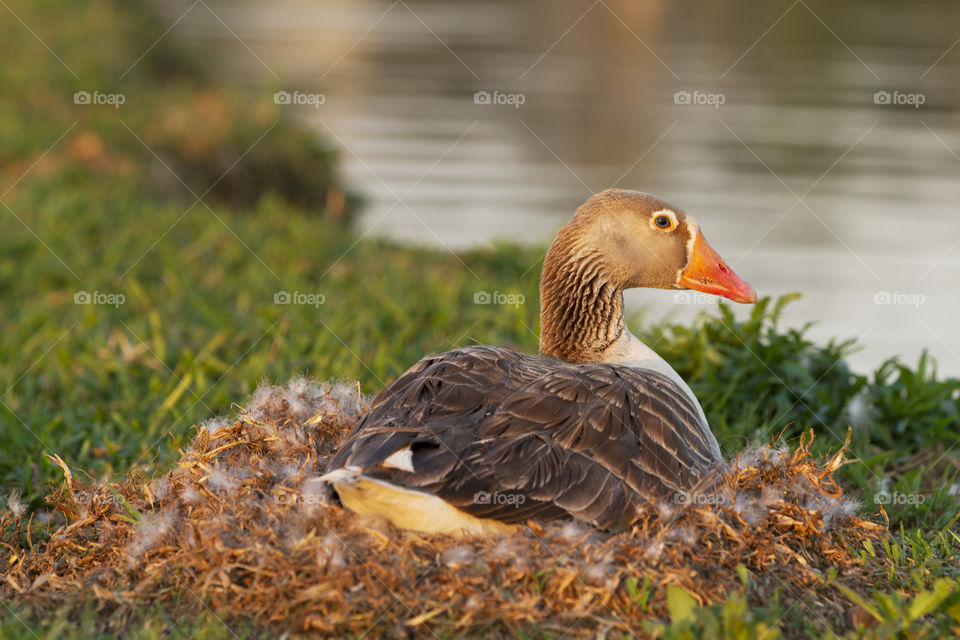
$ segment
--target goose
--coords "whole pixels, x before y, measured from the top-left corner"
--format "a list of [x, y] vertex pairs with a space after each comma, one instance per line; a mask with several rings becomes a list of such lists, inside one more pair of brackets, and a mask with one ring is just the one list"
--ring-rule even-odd
[[573, 518], [600, 529], [615, 530], [628, 527], [644, 505], [681, 496], [717, 476], [724, 464], [719, 445], [693, 392], [669, 364], [629, 332], [623, 317], [623, 290], [631, 288], [692, 289], [749, 304], [758, 300], [753, 288], [733, 272], [707, 242], [693, 217], [650, 194], [611, 188], [589, 198], [558, 233], [545, 258], [540, 284], [541, 312], [540, 354], [528, 354], [491, 346], [470, 346], [423, 358], [382, 391], [330, 462], [323, 477], [344, 507], [357, 514], [384, 518], [403, 530], [458, 535], [491, 535], [509, 532], [527, 522]]

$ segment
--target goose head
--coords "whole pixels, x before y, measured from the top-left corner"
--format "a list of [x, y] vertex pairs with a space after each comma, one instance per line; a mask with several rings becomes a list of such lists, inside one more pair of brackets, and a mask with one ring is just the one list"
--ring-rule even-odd
[[623, 289], [633, 288], [692, 289], [721, 296], [742, 303], [755, 303], [757, 298], [754, 289], [738, 276], [732, 270], [707, 242], [695, 219], [683, 211], [654, 196], [634, 191], [611, 189], [595, 195], [579, 208], [574, 218], [560, 233], [564, 240], [578, 245], [578, 255], [588, 262], [592, 253], [602, 266], [601, 278]]
[[603, 359], [598, 355], [624, 332], [622, 316], [622, 290], [632, 288], [689, 289], [720, 296], [741, 303], [754, 303], [757, 299], [754, 289], [736, 274], [707, 242], [695, 219], [680, 209], [652, 195], [621, 189], [609, 189], [593, 196], [580, 207], [571, 221], [560, 230], [546, 257], [541, 280], [541, 352], [571, 361], [586, 361]]

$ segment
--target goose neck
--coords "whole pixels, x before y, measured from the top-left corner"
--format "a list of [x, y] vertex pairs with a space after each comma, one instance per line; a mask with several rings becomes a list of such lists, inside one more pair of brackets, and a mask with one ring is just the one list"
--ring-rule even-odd
[[564, 242], [559, 237], [547, 254], [541, 279], [541, 324], [540, 353], [571, 362], [604, 361], [603, 352], [624, 334], [625, 328], [623, 317], [623, 288], [612, 281], [605, 266], [603, 256], [596, 252], [580, 250], [576, 245]]

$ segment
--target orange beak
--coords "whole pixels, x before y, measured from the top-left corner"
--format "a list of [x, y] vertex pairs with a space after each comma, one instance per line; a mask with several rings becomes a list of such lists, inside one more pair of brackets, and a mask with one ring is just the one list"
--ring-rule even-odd
[[706, 241], [699, 229], [697, 229], [689, 262], [682, 272], [677, 282], [677, 287], [690, 289], [721, 296], [740, 303], [754, 303], [758, 300], [755, 290], [746, 282], [737, 275], [733, 271]]

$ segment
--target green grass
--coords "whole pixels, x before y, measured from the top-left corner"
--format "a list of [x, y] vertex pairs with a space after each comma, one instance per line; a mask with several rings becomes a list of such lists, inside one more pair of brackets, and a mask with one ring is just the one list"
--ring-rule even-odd
[[[851, 427], [851, 450], [855, 460], [840, 472], [847, 485], [861, 490], [866, 504], [884, 504], [893, 525], [942, 529], [955, 523], [960, 500], [955, 487], [960, 481], [959, 451], [951, 447], [960, 441], [960, 383], [955, 379], [938, 379], [933, 360], [925, 353], [914, 368], [891, 358], [870, 375], [853, 373], [844, 359], [856, 345], [848, 341], [834, 341], [816, 346], [805, 337], [805, 329], [782, 329], [777, 325], [783, 307], [795, 298], [791, 295], [776, 302], [761, 300], [746, 321], [736, 321], [726, 304], [714, 315], [701, 317], [691, 326], [655, 327], [645, 336], [691, 385], [704, 407], [712, 427], [729, 455], [752, 443], [765, 443], [778, 436], [786, 440], [812, 428], [818, 435], [815, 447], [824, 452], [841, 447]], [[850, 404], [855, 401], [866, 407], [851, 426]]]
[[[80, 78], [75, 78], [29, 31], [8, 15], [0, 23], [0, 83], [17, 99], [0, 103], [0, 254], [0, 332], [0, 491], [19, 492], [32, 511], [43, 512], [45, 492], [62, 474], [43, 454], [59, 453], [73, 466], [100, 477], [145, 465], [161, 473], [191, 436], [190, 427], [239, 403], [263, 377], [281, 381], [300, 372], [319, 378], [358, 380], [366, 391], [375, 393], [423, 355], [476, 342], [536, 351], [538, 322], [537, 281], [543, 250], [506, 247], [457, 254], [407, 249], [359, 237], [338, 220], [352, 211], [352, 195], [340, 206], [335, 154], [326, 142], [299, 130], [266, 91], [244, 94], [214, 86], [162, 44], [122, 80], [124, 71], [163, 30], [138, 5], [129, 3], [35, 0], [8, 4]], [[873, 593], [868, 584], [857, 594], [877, 637], [948, 634], [959, 622], [957, 491], [960, 384], [937, 377], [931, 358], [909, 367], [892, 359], [868, 376], [853, 373], [844, 362], [852, 343], [812, 344], [802, 331], [777, 326], [781, 302], [764, 301], [746, 321], [736, 321], [726, 308], [689, 326], [647, 327], [636, 317], [631, 324], [690, 381], [727, 453], [813, 428], [824, 452], [843, 444], [854, 397], [870, 408], [852, 429], [853, 462], [841, 472], [846, 489], [862, 496], [868, 513], [885, 497], [893, 537], [883, 554], [895, 559], [890, 575], [898, 591]], [[111, 621], [108, 612], [29, 612], [16, 603], [0, 607], [0, 637], [111, 637], [136, 628], [136, 637], [227, 637], [222, 621], [201, 607], [186, 620], [168, 620], [162, 610], [144, 610], [137, 621]], [[674, 621], [652, 622], [648, 632], [666, 637], [759, 637], [763, 629], [822, 629], [803, 604], [753, 603], [747, 584], [744, 592], [710, 608], [691, 607], [677, 594]], [[71, 94], [79, 89], [124, 92], [128, 101], [119, 110], [74, 105]], [[523, 294], [526, 303], [514, 307], [473, 304], [478, 290]], [[320, 306], [274, 304], [274, 296], [283, 291], [324, 296]], [[122, 304], [74, 304], [80, 291], [124, 297]], [[879, 563], [877, 550], [862, 550], [865, 563]], [[216, 182], [217, 186], [196, 207], [193, 200]], [[257, 630], [229, 625], [241, 636]]]
[[105, 612], [95, 610], [92, 606], [85, 608], [78, 613], [55, 612], [39, 625], [26, 623], [29, 615], [22, 610], [18, 612], [8, 605], [0, 610], [0, 639], [13, 638], [30, 638], [34, 640], [110, 640], [122, 638], [126, 640], [156, 640], [163, 638], [210, 640], [234, 640], [259, 637], [256, 630], [241, 622], [231, 621], [229, 625], [214, 612], [204, 608], [202, 603], [196, 602], [197, 611], [186, 620], [173, 618], [160, 606], [139, 609], [132, 620], [124, 618], [105, 622]]

